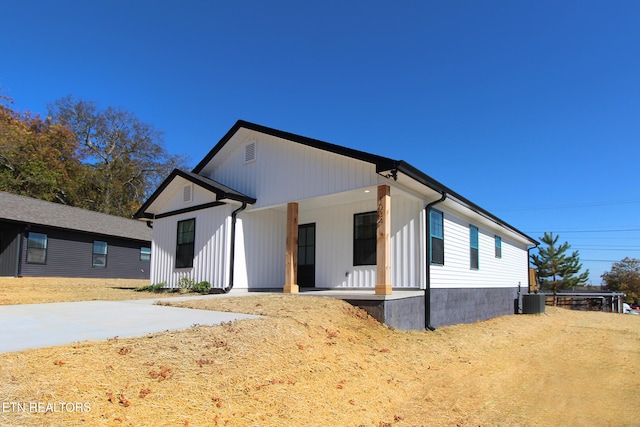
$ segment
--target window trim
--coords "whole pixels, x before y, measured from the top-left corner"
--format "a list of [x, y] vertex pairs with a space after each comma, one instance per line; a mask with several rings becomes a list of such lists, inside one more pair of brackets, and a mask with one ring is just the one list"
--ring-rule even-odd
[[[29, 231], [27, 235], [26, 256], [26, 263], [30, 264], [43, 265], [47, 265], [48, 249], [48, 235], [45, 233], [33, 232]], [[34, 249], [44, 252], [43, 262], [30, 260], [30, 249]], [[31, 245], [30, 244], [33, 240], [35, 243], [35, 239], [31, 239], [31, 235], [34, 235], [44, 236], [44, 243], [43, 247], [39, 247]]]
[[502, 258], [502, 239], [500, 236], [496, 235], [495, 236], [495, 258], [499, 258], [498, 259]]
[[[430, 241], [429, 250], [429, 260], [430, 264], [435, 265], [444, 265], [445, 261], [444, 254], [444, 214], [442, 211], [435, 209], [431, 209], [429, 213], [429, 237]], [[442, 242], [441, 247], [442, 245], [441, 261], [434, 261], [434, 239], [440, 240]], [[434, 224], [434, 214], [439, 216], [439, 220], [438, 224]], [[439, 230], [436, 230], [440, 233], [434, 233], [434, 226], [438, 226]]]
[[[107, 268], [108, 264], [108, 246], [109, 246], [108, 242], [99, 240], [94, 240], [92, 248], [92, 268]], [[96, 252], [96, 243], [104, 243], [104, 253]], [[96, 255], [100, 256], [104, 256], [104, 264], [102, 265], [96, 263]]]
[[[177, 222], [176, 227], [176, 241], [175, 264], [175, 269], [193, 268], [193, 264], [195, 252], [196, 221], [196, 219], [194, 218], [182, 220]], [[191, 233], [192, 235], [190, 241], [186, 242], [180, 243], [180, 238], [181, 234], [180, 229], [181, 224], [189, 223], [187, 222], [193, 222], [193, 229]], [[192, 248], [185, 253], [190, 254], [189, 260], [183, 263], [179, 254], [181, 252], [181, 248], [188, 248], [188, 247]], [[183, 232], [182, 234], [187, 234]], [[183, 256], [186, 254], [182, 254]]]
[[[353, 266], [358, 266], [377, 265], [377, 215], [377, 211], [370, 211], [368, 212], [355, 213], [353, 217]], [[374, 228], [374, 233], [373, 237], [361, 238], [357, 237], [358, 226], [357, 222], [357, 218], [364, 216], [375, 216]], [[373, 253], [366, 253], [366, 257], [361, 254], [358, 249], [362, 249], [362, 245], [369, 244], [370, 246], [372, 241]], [[371, 257], [373, 258], [373, 262], [367, 262], [366, 260]], [[365, 226], [371, 226], [370, 222], [369, 224], [365, 224]]]
[[469, 227], [469, 237], [470, 259], [470, 270], [479, 270], [479, 231], [478, 227], [470, 224]]

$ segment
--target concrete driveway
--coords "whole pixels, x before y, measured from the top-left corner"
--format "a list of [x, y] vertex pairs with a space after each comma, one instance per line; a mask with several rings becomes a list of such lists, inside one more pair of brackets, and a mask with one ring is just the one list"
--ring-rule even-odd
[[[0, 353], [11, 352], [34, 348], [61, 345], [88, 340], [102, 340], [115, 337], [123, 338], [143, 336], [152, 333], [189, 328], [194, 325], [216, 325], [223, 322], [260, 317], [252, 315], [210, 311], [154, 305], [157, 300], [133, 300], [131, 301], [96, 301], [16, 305], [0, 306]], [[200, 297], [171, 298], [174, 301], [188, 299], [196, 299]]]

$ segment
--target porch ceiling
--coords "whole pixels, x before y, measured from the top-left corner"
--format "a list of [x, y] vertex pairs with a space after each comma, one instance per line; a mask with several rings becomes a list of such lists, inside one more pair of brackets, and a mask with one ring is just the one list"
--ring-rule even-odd
[[[372, 186], [361, 188], [334, 194], [326, 195], [300, 200], [293, 200], [299, 204], [299, 210], [308, 210], [325, 207], [337, 206], [355, 202], [368, 201], [376, 202], [377, 198], [377, 186]], [[391, 196], [402, 194], [406, 196], [414, 196], [396, 187], [391, 187]], [[285, 213], [287, 208], [287, 203], [282, 204], [272, 208]]]

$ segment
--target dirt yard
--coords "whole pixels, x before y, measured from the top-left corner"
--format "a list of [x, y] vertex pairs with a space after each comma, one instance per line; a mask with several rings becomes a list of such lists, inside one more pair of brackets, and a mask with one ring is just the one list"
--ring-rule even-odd
[[[195, 326], [187, 330], [155, 334], [139, 338], [90, 342], [0, 355], [0, 425], [178, 426], [516, 426], [636, 426], [640, 424], [640, 316], [564, 310], [548, 307], [545, 315], [507, 316], [479, 323], [441, 328], [434, 332], [402, 332], [380, 325], [360, 310], [338, 300], [299, 295], [254, 295], [188, 302], [190, 307], [260, 314], [266, 318], [241, 321], [215, 327]], [[2, 299], [14, 298], [3, 290]]]

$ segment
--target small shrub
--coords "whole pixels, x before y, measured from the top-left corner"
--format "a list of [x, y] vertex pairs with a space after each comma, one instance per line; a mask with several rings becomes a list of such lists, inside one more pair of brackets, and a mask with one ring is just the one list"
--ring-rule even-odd
[[192, 279], [188, 277], [184, 277], [180, 278], [177, 284], [179, 288], [184, 289], [192, 289], [195, 284], [196, 286], [196, 282]]
[[211, 288], [211, 284], [209, 282], [205, 281], [201, 281], [201, 282], [194, 284], [191, 288], [192, 291], [202, 294], [210, 293], [209, 292]]

